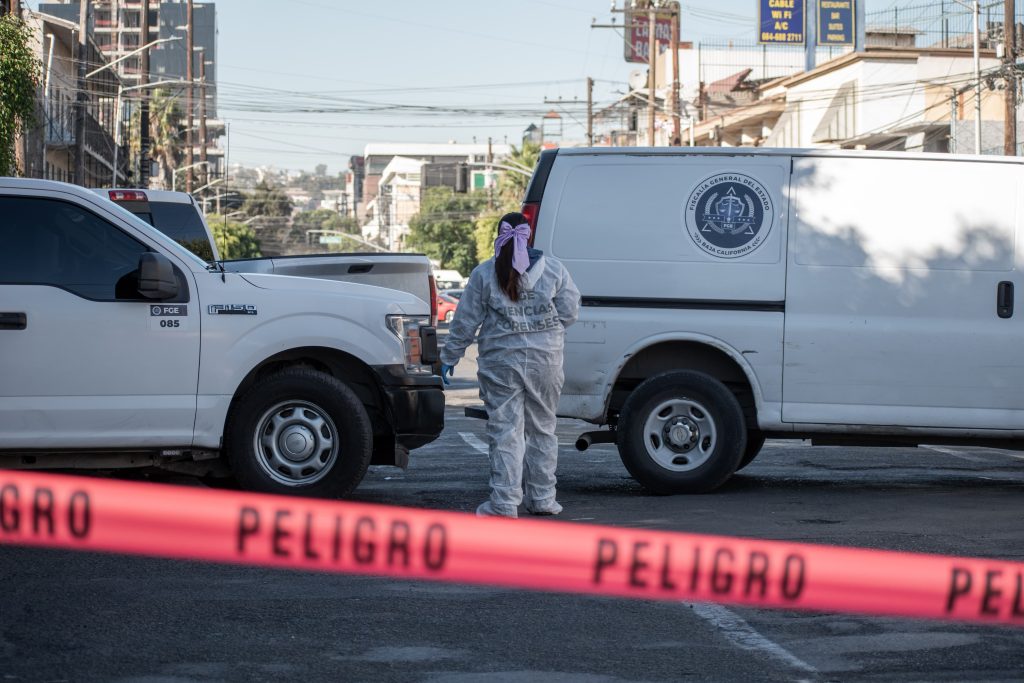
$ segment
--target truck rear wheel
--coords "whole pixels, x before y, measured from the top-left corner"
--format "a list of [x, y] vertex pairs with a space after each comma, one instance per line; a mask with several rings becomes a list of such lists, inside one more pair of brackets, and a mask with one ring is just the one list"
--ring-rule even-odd
[[238, 401], [229, 418], [226, 448], [228, 460], [233, 473], [243, 488], [270, 493], [330, 498], [338, 498], [353, 491], [366, 473], [372, 454], [372, 428], [365, 408], [351, 389], [343, 382], [327, 374], [307, 368], [293, 368], [276, 373], [256, 383]]
[[703, 373], [692, 371], [670, 371], [649, 378], [632, 392], [620, 413], [618, 447], [623, 462], [630, 474], [647, 489], [657, 494], [702, 493], [718, 488], [735, 472], [745, 451], [746, 431], [742, 410], [735, 396], [719, 381]]

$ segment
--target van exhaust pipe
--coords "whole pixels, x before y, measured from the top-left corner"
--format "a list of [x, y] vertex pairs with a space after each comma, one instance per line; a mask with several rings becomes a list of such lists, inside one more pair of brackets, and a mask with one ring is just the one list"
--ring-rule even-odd
[[576, 449], [581, 452], [586, 451], [592, 444], [607, 443], [616, 443], [616, 432], [611, 430], [604, 431], [593, 431], [584, 433], [579, 436], [575, 443]]

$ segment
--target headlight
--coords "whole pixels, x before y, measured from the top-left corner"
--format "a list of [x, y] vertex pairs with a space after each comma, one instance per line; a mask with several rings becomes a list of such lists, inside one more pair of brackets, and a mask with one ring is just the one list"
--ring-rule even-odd
[[[433, 335], [433, 329], [430, 325], [430, 316], [410, 315], [387, 315], [386, 320], [387, 325], [403, 344], [405, 369], [408, 374], [428, 375], [433, 373], [431, 365], [424, 362], [424, 343], [433, 343], [434, 347], [433, 352], [436, 352], [436, 339]], [[423, 327], [430, 331], [429, 339], [425, 339], [426, 335], [420, 334]], [[428, 357], [436, 354], [428, 352]]]

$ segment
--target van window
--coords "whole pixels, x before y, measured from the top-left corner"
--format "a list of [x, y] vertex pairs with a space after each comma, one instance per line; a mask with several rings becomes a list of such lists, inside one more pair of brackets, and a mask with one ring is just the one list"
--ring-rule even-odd
[[157, 201], [149, 201], [148, 206], [148, 214], [140, 213], [135, 214], [151, 224], [163, 233], [206, 261], [212, 261], [214, 257], [207, 233], [197, 208], [191, 204]]

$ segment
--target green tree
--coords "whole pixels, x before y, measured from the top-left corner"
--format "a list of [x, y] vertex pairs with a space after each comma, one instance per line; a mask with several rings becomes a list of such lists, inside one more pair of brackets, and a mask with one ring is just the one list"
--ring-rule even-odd
[[291, 201], [285, 192], [279, 188], [271, 185], [264, 180], [257, 184], [253, 193], [246, 198], [241, 210], [250, 216], [260, 216], [283, 217], [290, 216], [292, 209]]
[[[480, 214], [475, 223], [474, 233], [476, 256], [479, 263], [493, 257], [493, 244], [497, 236], [497, 228], [500, 217], [506, 213], [520, 210], [530, 177], [513, 171], [502, 170], [498, 178], [497, 193], [499, 206], [493, 210]], [[536, 166], [541, 149], [538, 145], [527, 142], [521, 149], [513, 146], [510, 156], [502, 163], [506, 165], [532, 169]]]
[[295, 215], [293, 221], [293, 226], [298, 229], [307, 230], [325, 229], [322, 224], [338, 214], [328, 209], [316, 209], [314, 210], [301, 212]]
[[150, 152], [151, 158], [158, 161], [162, 174], [162, 179], [165, 187], [173, 187], [173, 171], [180, 166], [184, 156], [184, 143], [182, 135], [182, 112], [178, 98], [167, 90], [162, 88], [154, 91], [150, 105], [150, 127], [151, 145]]
[[10, 176], [22, 172], [17, 166], [15, 142], [17, 136], [36, 123], [35, 113], [37, 88], [40, 82], [42, 66], [31, 50], [31, 31], [20, 18], [12, 14], [0, 15], [0, 176]]
[[[505, 170], [498, 177], [498, 195], [502, 206], [506, 212], [519, 210], [527, 189], [530, 179], [527, 175]], [[536, 166], [542, 149], [536, 144], [525, 142], [521, 148], [512, 147], [510, 155], [503, 161], [505, 165], [518, 167], [532, 171]]]
[[494, 242], [497, 236], [498, 221], [505, 212], [498, 210], [492, 210], [480, 214], [474, 225], [474, 237], [477, 261], [481, 263], [494, 256]]
[[225, 260], [247, 258], [257, 258], [261, 256], [260, 245], [254, 231], [250, 226], [243, 223], [230, 220], [216, 214], [212, 214], [206, 217], [212, 230], [221, 258]]
[[437, 187], [426, 190], [423, 195], [419, 213], [410, 220], [410, 230], [406, 243], [409, 248], [420, 251], [439, 261], [441, 268], [456, 269], [465, 276], [478, 264], [476, 244], [474, 236], [474, 222], [487, 203], [484, 194], [456, 193], [449, 188]]
[[359, 223], [355, 218], [348, 216], [343, 216], [335, 213], [321, 224], [321, 229], [347, 233], [355, 235], [359, 235], [361, 231]]

